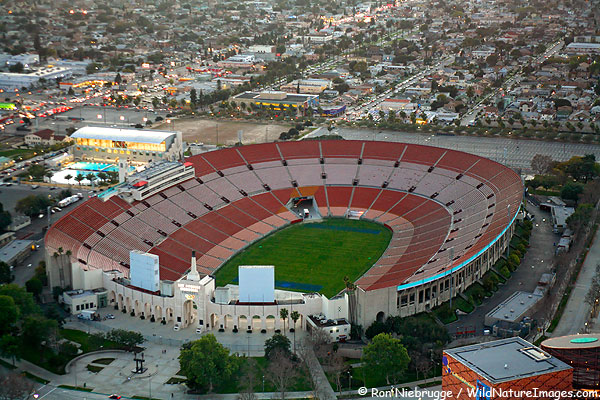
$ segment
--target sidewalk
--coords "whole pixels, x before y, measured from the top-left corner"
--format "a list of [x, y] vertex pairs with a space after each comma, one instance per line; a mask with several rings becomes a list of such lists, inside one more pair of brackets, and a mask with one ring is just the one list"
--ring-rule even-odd
[[579, 273], [575, 286], [571, 292], [565, 309], [559, 323], [551, 336], [556, 337], [580, 333], [585, 329], [585, 323], [590, 311], [590, 306], [585, 301], [586, 294], [588, 293], [592, 279], [596, 272], [596, 268], [600, 259], [600, 235], [596, 232], [594, 239], [587, 254], [582, 267]]

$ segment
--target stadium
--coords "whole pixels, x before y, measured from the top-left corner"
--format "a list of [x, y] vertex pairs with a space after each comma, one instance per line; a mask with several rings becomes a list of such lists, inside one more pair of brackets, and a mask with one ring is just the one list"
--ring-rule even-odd
[[[148, 185], [148, 181], [137, 180], [124, 196], [115, 190], [88, 200], [57, 221], [46, 234], [46, 256], [50, 285], [86, 289], [105, 289], [109, 306], [142, 318], [185, 326], [195, 324], [208, 330], [238, 326], [277, 328], [280, 324], [278, 309], [284, 304], [290, 304], [302, 314], [301, 327], [309, 315], [320, 314], [328, 318], [346, 318], [365, 327], [390, 315], [409, 316], [432, 308], [463, 291], [488, 271], [508, 246], [522, 199], [521, 178], [511, 169], [490, 160], [458, 151], [420, 145], [370, 141], [319, 140], [248, 145], [209, 152], [187, 158], [179, 180], [167, 180], [134, 196], [131, 191]], [[262, 239], [299, 223], [303, 225], [329, 217], [373, 221], [391, 231], [391, 239], [381, 255], [347, 285], [350, 289], [330, 298], [298, 288], [276, 293], [274, 304], [241, 304], [233, 286], [227, 301], [219, 301], [221, 288], [216, 287], [214, 275], [230, 259]], [[129, 278], [131, 249], [158, 256], [158, 290], [153, 291], [133, 286]], [[344, 280], [333, 271], [330, 279]]]

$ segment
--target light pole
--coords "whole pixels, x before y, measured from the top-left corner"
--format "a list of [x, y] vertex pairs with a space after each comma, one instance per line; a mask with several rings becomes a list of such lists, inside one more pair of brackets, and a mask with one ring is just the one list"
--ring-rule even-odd
[[265, 377], [263, 374], [262, 379], [262, 391], [264, 394], [265, 390]]
[[352, 377], [350, 369], [348, 372], [349, 382], [348, 390], [351, 390], [352, 388], [351, 381]]

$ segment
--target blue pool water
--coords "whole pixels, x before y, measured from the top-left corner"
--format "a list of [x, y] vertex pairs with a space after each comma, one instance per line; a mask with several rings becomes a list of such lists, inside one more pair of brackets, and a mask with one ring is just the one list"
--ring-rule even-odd
[[67, 166], [71, 169], [87, 171], [93, 171], [98, 172], [102, 171], [107, 172], [118, 172], [118, 167], [112, 164], [104, 163], [79, 162], [78, 162], [77, 162]]

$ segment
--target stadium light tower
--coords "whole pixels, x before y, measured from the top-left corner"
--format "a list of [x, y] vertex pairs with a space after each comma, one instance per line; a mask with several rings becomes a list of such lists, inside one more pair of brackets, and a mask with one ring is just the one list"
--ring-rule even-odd
[[450, 309], [452, 309], [452, 305], [453, 287], [453, 279], [454, 281], [453, 275], [452, 266], [454, 258], [454, 247], [452, 247], [451, 246], [449, 255], [450, 259], [450, 300], [449, 305], [450, 303]]

